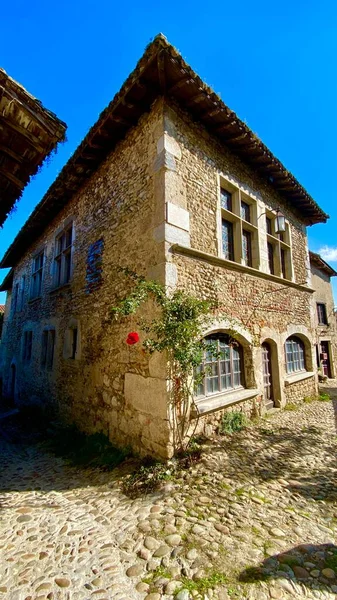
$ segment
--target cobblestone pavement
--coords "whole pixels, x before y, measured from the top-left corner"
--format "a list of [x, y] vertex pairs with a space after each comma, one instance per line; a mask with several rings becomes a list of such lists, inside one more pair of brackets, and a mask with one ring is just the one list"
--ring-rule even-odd
[[63, 461], [42, 451], [39, 446], [14, 445], [6, 441], [1, 441], [0, 548], [0, 598], [20, 600], [115, 600], [145, 598], [149, 600], [215, 600], [244, 599], [257, 600], [301, 598], [337, 598], [337, 514], [336, 459], [337, 382], [330, 382], [328, 391], [335, 400], [327, 402], [315, 401], [304, 403], [295, 410], [278, 412], [235, 435], [216, 438], [205, 445], [201, 461], [167, 481], [160, 493], [135, 500], [127, 499], [120, 491], [120, 473], [103, 473], [97, 470], [79, 470], [65, 465]]

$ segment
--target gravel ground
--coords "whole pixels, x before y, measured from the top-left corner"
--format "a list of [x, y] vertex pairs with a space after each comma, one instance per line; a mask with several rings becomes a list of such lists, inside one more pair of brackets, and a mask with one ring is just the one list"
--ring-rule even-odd
[[337, 598], [337, 515], [336, 458], [337, 382], [331, 382], [323, 388], [331, 394], [332, 401], [303, 403], [292, 411], [279, 411], [236, 434], [216, 438], [205, 444], [200, 462], [172, 477], [158, 493], [131, 500], [123, 495], [121, 489], [122, 469], [107, 473], [91, 469], [77, 469], [45, 451], [40, 444], [13, 442], [8, 434], [0, 440], [1, 481], [0, 508], [0, 598], [19, 600], [162, 600], [201, 600], [315, 598]]

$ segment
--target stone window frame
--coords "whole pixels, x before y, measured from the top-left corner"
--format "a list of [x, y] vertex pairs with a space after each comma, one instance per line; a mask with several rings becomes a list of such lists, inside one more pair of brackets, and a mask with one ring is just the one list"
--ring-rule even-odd
[[[80, 321], [72, 317], [69, 322], [64, 336], [63, 351], [63, 358], [69, 362], [76, 363], [81, 357], [81, 330]], [[76, 344], [74, 348], [74, 333], [76, 330]]]
[[45, 327], [42, 332], [41, 345], [41, 367], [46, 370], [50, 371], [53, 369], [54, 363], [56, 343], [56, 331], [54, 327]]
[[[218, 352], [221, 352], [219, 343], [221, 338], [224, 338], [229, 344], [225, 342], [226, 346], [229, 350], [229, 357], [226, 361], [230, 366], [229, 371], [222, 373], [222, 365], [223, 361], [220, 356], [212, 356], [207, 361], [207, 352], [205, 349], [203, 360], [200, 366], [197, 370], [198, 373], [205, 372], [204, 382], [198, 385], [196, 390], [195, 397], [196, 403], [201, 402], [206, 399], [209, 400], [218, 396], [229, 395], [240, 390], [245, 390], [244, 348], [236, 339], [231, 340], [231, 336], [227, 333], [223, 331], [215, 331], [206, 335], [204, 340], [209, 339], [211, 344], [213, 340], [217, 342]], [[219, 389], [214, 391], [207, 391], [207, 380], [217, 379]], [[230, 377], [232, 387], [221, 387], [221, 380], [225, 376]], [[239, 361], [240, 370], [235, 370], [235, 362]], [[235, 385], [235, 375], [239, 375], [239, 383]], [[211, 369], [211, 375], [206, 372], [207, 367]], [[199, 393], [200, 388], [203, 387], [203, 392]], [[214, 374], [214, 367], [217, 372]]]
[[[285, 221], [286, 232], [280, 234], [276, 234], [275, 229], [276, 217], [276, 213], [267, 209], [265, 213], [268, 264], [270, 273], [284, 279], [293, 281], [292, 251], [290, 227], [289, 223], [286, 219]], [[271, 255], [273, 258], [273, 269], [271, 266]]]
[[321, 302], [317, 302], [316, 305], [317, 317], [318, 321], [318, 325], [328, 325], [327, 309], [326, 304], [327, 303]]
[[[73, 273], [73, 259], [75, 235], [74, 219], [70, 216], [56, 232], [54, 240], [54, 254], [52, 270], [52, 291], [53, 291], [68, 285], [71, 281]], [[71, 237], [70, 244], [67, 244], [67, 234], [71, 233]]]
[[20, 283], [19, 300], [19, 310], [22, 311], [24, 307], [25, 301], [26, 283], [27, 277], [26, 279], [26, 274], [23, 274], [21, 277]]
[[[221, 258], [260, 270], [260, 265], [259, 232], [258, 221], [258, 203], [256, 197], [238, 184], [227, 178], [223, 175], [219, 173], [218, 182], [218, 212], [219, 216], [218, 235], [218, 254]], [[233, 249], [226, 258], [223, 248], [223, 222], [231, 225], [233, 241]], [[222, 190], [232, 195], [229, 204], [229, 208], [224, 207], [222, 200]], [[250, 241], [245, 252], [243, 243], [245, 234]], [[249, 213], [249, 220], [246, 220], [247, 213]]]
[[30, 290], [30, 300], [34, 300], [41, 297], [42, 293], [42, 288], [44, 275], [45, 257], [45, 249], [40, 250], [34, 254], [32, 261], [32, 272]]
[[12, 297], [11, 310], [13, 314], [17, 312], [18, 311], [19, 293], [19, 282], [17, 281], [13, 286]]
[[[286, 371], [287, 375], [291, 375], [303, 373], [307, 372], [306, 350], [304, 341], [299, 337], [295, 335], [291, 335], [286, 339], [284, 348], [285, 352], [285, 363]], [[295, 367], [297, 363], [298, 367]]]
[[33, 334], [33, 331], [30, 329], [26, 329], [28, 330], [24, 330], [23, 334], [22, 347], [22, 358], [23, 362], [30, 362], [32, 357]]

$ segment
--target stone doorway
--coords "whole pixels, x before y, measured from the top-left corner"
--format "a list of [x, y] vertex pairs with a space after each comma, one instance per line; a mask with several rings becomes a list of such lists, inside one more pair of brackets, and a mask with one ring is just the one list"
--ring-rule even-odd
[[271, 348], [269, 343], [266, 342], [262, 344], [262, 359], [263, 373], [264, 395], [264, 399], [265, 409], [269, 410], [274, 407], [274, 397], [273, 390], [272, 371]]
[[329, 342], [327, 341], [321, 341], [320, 344], [320, 361], [322, 369], [322, 374], [331, 379], [330, 351], [329, 353]]

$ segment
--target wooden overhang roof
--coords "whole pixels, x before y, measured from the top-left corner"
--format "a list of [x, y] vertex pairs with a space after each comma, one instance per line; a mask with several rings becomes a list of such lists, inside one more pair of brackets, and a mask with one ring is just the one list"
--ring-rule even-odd
[[310, 259], [310, 263], [320, 270], [324, 272], [331, 277], [332, 276], [337, 276], [337, 272], [326, 262], [323, 259], [320, 255], [311, 251], [309, 253]]
[[4, 70], [0, 68], [0, 227], [4, 222], [7, 216], [22, 193], [31, 176], [35, 174], [40, 166], [57, 144], [65, 138], [66, 124], [59, 120], [55, 114], [44, 108], [41, 102], [28, 93], [21, 85], [10, 77]]
[[149, 111], [154, 100], [160, 95], [173, 99], [191, 114], [194, 120], [201, 123], [226, 146], [247, 163], [281, 193], [287, 202], [300, 212], [304, 222], [309, 225], [325, 221], [329, 218], [295, 178], [248, 127], [223, 102], [200, 78], [186, 63], [180, 54], [167, 40], [163, 35], [159, 33], [147, 47], [135, 69], [89, 131], [31, 215], [2, 259], [0, 267], [14, 267], [20, 257], [38, 236], [42, 234], [46, 224], [54, 218], [80, 187], [90, 176], [116, 145], [138, 121], [142, 114]]

